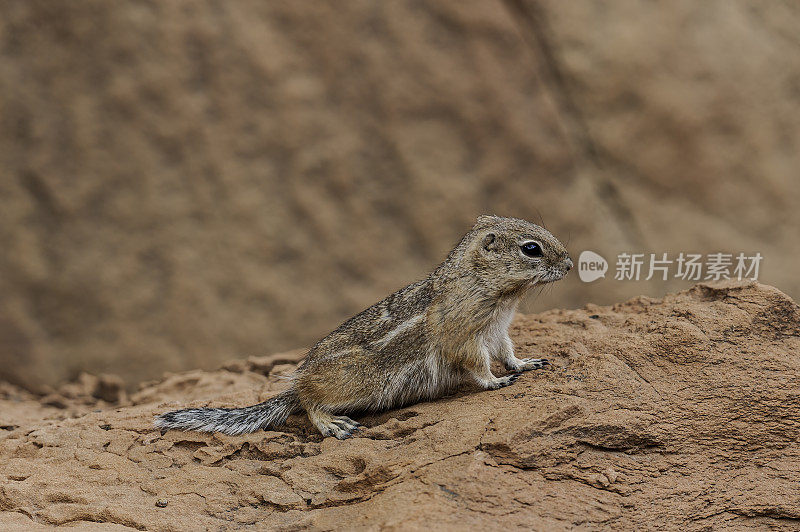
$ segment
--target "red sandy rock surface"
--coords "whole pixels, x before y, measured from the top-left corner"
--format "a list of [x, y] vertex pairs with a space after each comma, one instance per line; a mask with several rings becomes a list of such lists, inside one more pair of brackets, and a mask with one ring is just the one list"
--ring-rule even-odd
[[800, 308], [780, 290], [759, 284], [702, 285], [661, 299], [639, 298], [609, 307], [592, 306], [517, 317], [512, 335], [520, 355], [550, 357], [553, 369], [525, 374], [513, 387], [485, 392], [466, 387], [457, 395], [359, 419], [369, 428], [352, 440], [322, 439], [302, 416], [291, 417], [288, 428], [238, 437], [172, 432], [162, 436], [151, 428], [153, 414], [180, 405], [240, 405], [262, 400], [287, 384], [277, 376], [288, 371], [303, 352], [251, 359], [213, 372], [197, 371], [172, 375], [126, 398], [110, 378], [89, 378], [42, 399], [8, 386], [0, 388], [0, 529], [30, 529], [37, 526], [70, 525], [92, 529], [223, 530], [247, 527], [278, 529], [491, 529], [510, 528], [705, 529], [729, 526], [741, 529], [797, 529], [800, 524], [800, 410]]

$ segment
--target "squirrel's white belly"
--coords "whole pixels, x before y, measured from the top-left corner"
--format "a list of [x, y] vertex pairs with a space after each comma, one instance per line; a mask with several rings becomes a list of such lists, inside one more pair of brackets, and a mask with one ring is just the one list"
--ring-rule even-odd
[[502, 345], [508, 335], [508, 329], [515, 313], [518, 302], [517, 298], [512, 300], [504, 301], [499, 304], [495, 312], [492, 320], [486, 327], [481, 334], [481, 339], [487, 350], [486, 354], [490, 357], [502, 349]]

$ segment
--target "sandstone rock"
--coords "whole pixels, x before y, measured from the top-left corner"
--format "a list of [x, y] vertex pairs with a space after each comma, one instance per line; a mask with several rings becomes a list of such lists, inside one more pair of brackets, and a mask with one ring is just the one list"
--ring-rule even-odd
[[79, 402], [69, 416], [8, 385], [0, 386], [0, 528], [25, 529], [52, 524], [161, 530], [260, 528], [313, 530], [398, 528], [412, 530], [525, 528], [566, 529], [794, 529], [799, 516], [800, 450], [796, 444], [800, 420], [800, 307], [780, 291], [762, 284], [704, 284], [660, 299], [640, 297], [616, 305], [521, 316], [513, 323], [513, 340], [524, 356], [549, 356], [553, 370], [527, 373], [514, 386], [485, 393], [466, 387], [454, 396], [360, 418], [368, 429], [352, 440], [323, 439], [302, 416], [292, 416], [286, 428], [237, 437], [170, 432], [163, 437], [151, 427], [153, 414], [181, 404], [230, 406], [259, 401], [286, 384], [263, 373], [267, 360], [253, 361], [245, 368], [173, 375], [132, 395], [133, 406], [98, 410]]

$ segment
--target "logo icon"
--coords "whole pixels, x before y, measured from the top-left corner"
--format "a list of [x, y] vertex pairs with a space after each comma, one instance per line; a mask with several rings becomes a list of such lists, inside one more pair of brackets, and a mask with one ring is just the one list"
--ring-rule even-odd
[[603, 257], [592, 251], [586, 250], [580, 253], [578, 264], [578, 273], [581, 281], [589, 283], [594, 281], [600, 278], [604, 278], [608, 268], [608, 263]]

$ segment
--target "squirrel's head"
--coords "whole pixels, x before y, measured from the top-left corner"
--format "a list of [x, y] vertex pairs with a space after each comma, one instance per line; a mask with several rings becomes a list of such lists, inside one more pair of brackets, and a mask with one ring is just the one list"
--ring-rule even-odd
[[536, 284], [552, 282], [562, 279], [572, 267], [573, 263], [562, 243], [546, 229], [525, 220], [485, 215], [478, 217], [477, 221], [462, 243], [465, 244], [463, 259], [469, 261], [473, 269], [486, 285], [495, 287], [502, 292], [515, 291], [531, 287]]

